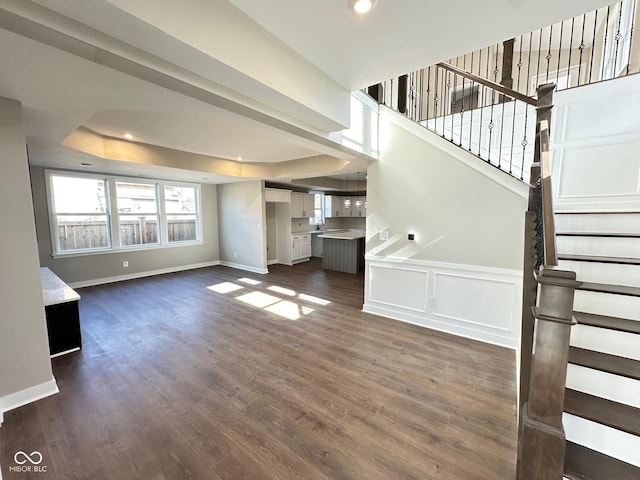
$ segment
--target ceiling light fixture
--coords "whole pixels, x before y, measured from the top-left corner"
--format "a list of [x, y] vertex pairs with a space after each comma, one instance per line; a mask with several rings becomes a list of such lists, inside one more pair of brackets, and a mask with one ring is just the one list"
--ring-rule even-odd
[[243, 159], [243, 157], [238, 155], [237, 157], [236, 155], [236, 160], [238, 161], [242, 161]]
[[[343, 204], [344, 208], [350, 209], [351, 207], [351, 201], [350, 197], [345, 197], [343, 201]], [[349, 174], [347, 174], [347, 194], [349, 194]]]
[[132, 140], [134, 138], [132, 134], [128, 132], [124, 132], [122, 135], [122, 137], [128, 140]]
[[350, 9], [359, 14], [364, 14], [370, 11], [376, 4], [376, 0], [349, 0], [348, 3]]

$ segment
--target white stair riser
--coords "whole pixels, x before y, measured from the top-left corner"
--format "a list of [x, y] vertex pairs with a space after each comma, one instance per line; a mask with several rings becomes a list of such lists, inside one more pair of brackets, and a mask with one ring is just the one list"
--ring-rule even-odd
[[639, 233], [640, 227], [640, 213], [634, 213], [632, 214], [564, 214], [555, 215], [556, 231], [565, 233], [570, 232], [587, 232], [610, 233]]
[[640, 360], [640, 336], [636, 334], [611, 330], [585, 325], [576, 325], [572, 327], [570, 344], [576, 347], [638, 360]]
[[559, 254], [572, 254], [589, 255], [631, 258], [640, 258], [640, 239], [636, 238], [594, 237], [577, 237], [557, 236], [557, 250]]
[[603, 283], [608, 284], [640, 287], [640, 265], [617, 264], [607, 263], [560, 260], [558, 265], [564, 269], [576, 271], [577, 279], [581, 281]]
[[604, 372], [573, 364], [568, 364], [566, 386], [571, 389], [583, 392], [620, 403], [640, 408], [640, 382], [636, 380]]
[[567, 440], [568, 440], [604, 454], [618, 459], [636, 466], [640, 467], [640, 437], [629, 434], [564, 412], [563, 417], [563, 424]]
[[593, 313], [609, 316], [636, 320], [640, 320], [640, 297], [636, 297], [595, 292], [583, 291], [579, 290], [575, 292], [574, 303], [574, 310], [582, 312]]

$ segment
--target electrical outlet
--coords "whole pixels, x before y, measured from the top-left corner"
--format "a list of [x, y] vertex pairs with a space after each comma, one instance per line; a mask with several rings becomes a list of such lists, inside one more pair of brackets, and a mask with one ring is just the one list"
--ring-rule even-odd
[[128, 268], [129, 264], [129, 262], [127, 261], [123, 261], [123, 268]]

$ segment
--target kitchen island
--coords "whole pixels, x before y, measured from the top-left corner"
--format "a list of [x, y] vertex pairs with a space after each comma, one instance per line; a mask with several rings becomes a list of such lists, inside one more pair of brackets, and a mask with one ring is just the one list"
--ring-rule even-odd
[[342, 231], [340, 232], [328, 232], [317, 236], [323, 239], [323, 269], [355, 274], [362, 270], [364, 266], [364, 253], [365, 231]]

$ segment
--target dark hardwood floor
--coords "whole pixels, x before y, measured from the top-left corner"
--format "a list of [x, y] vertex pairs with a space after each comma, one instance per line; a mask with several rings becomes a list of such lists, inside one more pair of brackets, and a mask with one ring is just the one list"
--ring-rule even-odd
[[[512, 351], [363, 313], [363, 276], [323, 271], [318, 260], [292, 267], [274, 265], [267, 276], [221, 267], [207, 268], [79, 290], [83, 341], [82, 351], [52, 360], [61, 393], [7, 413], [0, 434], [0, 459], [4, 479], [138, 479], [161, 480], [192, 479], [382, 479], [509, 480], [514, 478], [516, 447], [515, 355]], [[16, 451], [41, 452], [46, 473], [10, 473]], [[206, 288], [226, 282], [243, 287], [226, 294]], [[260, 307], [282, 299], [276, 306], [277, 314]], [[253, 286], [243, 278], [262, 282]]]

